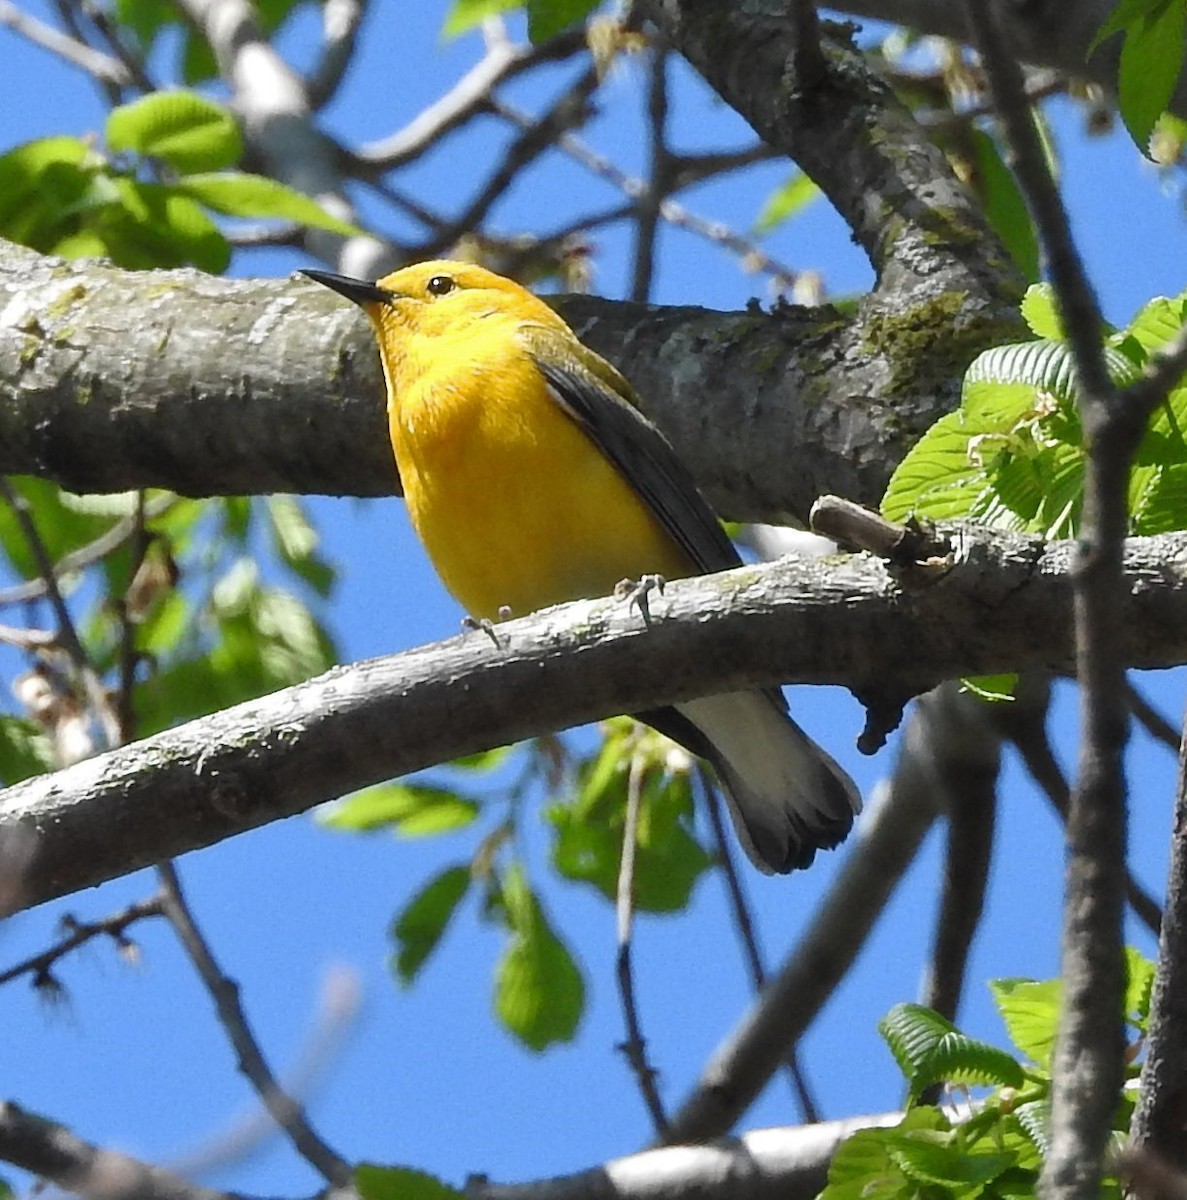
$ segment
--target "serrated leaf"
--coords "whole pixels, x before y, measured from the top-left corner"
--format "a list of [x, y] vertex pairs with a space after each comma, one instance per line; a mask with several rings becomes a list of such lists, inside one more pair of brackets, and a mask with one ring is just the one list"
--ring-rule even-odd
[[935, 423], [910, 450], [893, 473], [881, 504], [882, 514], [890, 520], [903, 521], [913, 514], [940, 520], [966, 516], [976, 508], [988, 485], [984, 467], [970, 455], [970, 439], [977, 432], [958, 411], [948, 414]]
[[527, 0], [529, 40], [535, 45], [539, 45], [576, 24], [585, 20], [592, 11], [598, 7], [600, 0]]
[[1118, 80], [1118, 105], [1124, 122], [1139, 150], [1148, 157], [1150, 136], [1158, 118], [1166, 109], [1183, 68], [1185, 32], [1187, 28], [1187, 10], [1181, 0], [1165, 0], [1162, 4], [1135, 19], [1128, 25], [1120, 56]]
[[1161, 349], [1178, 334], [1187, 318], [1187, 303], [1183, 294], [1173, 298], [1155, 297], [1143, 306], [1128, 325], [1125, 332], [1133, 337], [1143, 348], [1148, 356]]
[[105, 141], [115, 151], [131, 151], [163, 160], [184, 176], [193, 172], [216, 171], [232, 166], [243, 154], [242, 136], [233, 115], [221, 106], [191, 91], [174, 90], [154, 93], [111, 110], [105, 128]]
[[463, 866], [453, 866], [439, 873], [406, 904], [394, 921], [391, 932], [397, 948], [392, 960], [393, 969], [400, 983], [405, 986], [410, 984], [439, 943], [450, 920], [468, 891], [472, 878], [470, 870]]
[[898, 1125], [883, 1129], [862, 1129], [843, 1141], [834, 1154], [829, 1169], [827, 1185], [817, 1200], [907, 1200], [918, 1196], [918, 1189], [911, 1185], [891, 1154], [906, 1133], [916, 1130], [946, 1130], [951, 1127], [947, 1119], [937, 1108], [926, 1106], [910, 1109]]
[[907, 1177], [918, 1183], [937, 1185], [958, 1193], [970, 1188], [982, 1187], [1015, 1165], [1017, 1156], [1008, 1152], [978, 1150], [959, 1143], [952, 1132], [921, 1131], [897, 1138], [890, 1155]]
[[1030, 980], [1005, 978], [990, 981], [990, 988], [994, 1001], [1015, 1047], [1031, 1061], [1044, 1070], [1049, 1070], [1057, 1030], [1062, 991], [1059, 979], [1041, 982]]
[[379, 785], [356, 792], [318, 813], [318, 820], [326, 827], [357, 832], [366, 832], [390, 827], [404, 836], [427, 836], [455, 830], [470, 824], [480, 811], [478, 803], [446, 788], [423, 784], [394, 782]]
[[1132, 947], [1126, 947], [1127, 983], [1124, 1011], [1127, 1017], [1136, 1021], [1140, 1028], [1144, 1028], [1145, 1022], [1149, 1014], [1150, 1000], [1155, 977], [1155, 965]]
[[353, 1181], [361, 1200], [465, 1200], [465, 1194], [426, 1172], [413, 1168], [385, 1166], [360, 1162], [353, 1170]]
[[526, 1046], [540, 1052], [552, 1044], [572, 1040], [584, 1009], [585, 995], [582, 975], [566, 946], [551, 927], [538, 900], [517, 865], [508, 870], [502, 882], [501, 899], [511, 938], [496, 968], [494, 1008], [501, 1023]]
[[1100, 45], [1111, 36], [1123, 31], [1158, 8], [1166, 0], [1118, 0], [1090, 42], [1085, 57], [1086, 62], [1090, 59]]
[[455, 37], [479, 25], [489, 17], [498, 15], [504, 12], [523, 7], [523, 0], [455, 0], [443, 23], [442, 36], [447, 39]]
[[173, 185], [173, 189], [222, 214], [236, 217], [290, 220], [309, 227], [322, 229], [345, 236], [356, 236], [362, 232], [358, 227], [331, 214], [312, 198], [270, 178], [243, 172], [220, 171], [207, 174], [188, 174]]
[[930, 1084], [942, 1081], [971, 1084], [1019, 1086], [1025, 1081], [1021, 1068], [1011, 1056], [993, 1046], [963, 1034], [950, 1022], [935, 1012], [917, 1004], [902, 1003], [893, 1007], [878, 1023], [879, 1031], [886, 1041], [907, 1081], [910, 1093], [914, 1097]]
[[1050, 1148], [1050, 1096], [1043, 1097], [1017, 1105], [1012, 1114], [1015, 1120], [1041, 1156], [1046, 1157]]
[[756, 236], [765, 236], [820, 196], [820, 189], [806, 174], [796, 171], [767, 197], [754, 223], [753, 231]]
[[1051, 341], [1064, 341], [1065, 336], [1054, 290], [1051, 284], [1045, 282], [1029, 285], [1020, 307], [1021, 314], [1029, 327], [1036, 337]]

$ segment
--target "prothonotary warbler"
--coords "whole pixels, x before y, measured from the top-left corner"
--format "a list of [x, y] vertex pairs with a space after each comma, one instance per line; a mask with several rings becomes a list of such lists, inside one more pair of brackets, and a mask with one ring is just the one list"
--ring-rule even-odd
[[[620, 372], [584, 345], [548, 305], [514, 282], [467, 262], [429, 261], [397, 271], [373, 283], [315, 270], [304, 273], [362, 307], [375, 326], [386, 384], [390, 434], [411, 520], [445, 585], [474, 619], [521, 615], [562, 601], [610, 594], [621, 580], [654, 574], [673, 579], [735, 567], [740, 557], [665, 437], [638, 409], [635, 394]], [[792, 722], [779, 689], [721, 693], [638, 716], [711, 763], [723, 784], [739, 839], [756, 866], [769, 873], [808, 866], [817, 849], [833, 847], [845, 837], [861, 802], [849, 776]]]

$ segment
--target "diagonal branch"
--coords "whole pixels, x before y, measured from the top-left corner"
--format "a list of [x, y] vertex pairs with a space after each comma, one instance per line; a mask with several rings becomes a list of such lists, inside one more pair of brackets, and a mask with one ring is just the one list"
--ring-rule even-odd
[[[301, 811], [342, 793], [472, 752], [562, 727], [721, 691], [788, 680], [839, 684], [875, 691], [893, 678], [903, 699], [948, 678], [1067, 663], [1074, 651], [1068, 621], [1074, 546], [971, 528], [961, 531], [952, 567], [934, 584], [900, 586], [881, 562], [862, 556], [827, 561], [790, 559], [670, 585], [651, 627], [613, 598], [564, 605], [500, 626], [501, 650], [480, 633], [348, 667], [9, 789], [0, 802], [0, 826], [31, 825], [41, 838], [23, 890], [28, 906]], [[1187, 559], [1187, 534], [1133, 539], [1126, 546], [1125, 622], [1116, 649], [1132, 665], [1164, 666], [1187, 661], [1187, 573], [1167, 571], [1167, 563]]]

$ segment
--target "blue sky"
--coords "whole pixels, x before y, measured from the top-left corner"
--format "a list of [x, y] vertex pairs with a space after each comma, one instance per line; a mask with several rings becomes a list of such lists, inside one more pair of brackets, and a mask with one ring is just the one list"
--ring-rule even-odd
[[[537, 1057], [509, 1041], [490, 1016], [490, 974], [501, 940], [466, 909], [414, 989], [399, 991], [386, 971], [387, 925], [404, 897], [469, 844], [330, 834], [302, 816], [187, 857], [179, 865], [197, 912], [282, 1077], [308, 1046], [327, 980], [353, 978], [362, 1000], [308, 1098], [318, 1130], [346, 1157], [416, 1165], [460, 1184], [471, 1171], [510, 1181], [575, 1170], [639, 1147], [648, 1139], [646, 1117], [617, 1046], [623, 1031], [613, 983], [614, 917], [605, 903], [572, 887], [548, 889], [551, 915], [580, 953], [590, 988], [590, 1008], [575, 1045]], [[137, 928], [143, 962], [131, 969], [97, 945], [60, 968], [70, 998], [49, 1006], [21, 984], [0, 991], [2, 1097], [65, 1122], [81, 1136], [166, 1164], [183, 1160], [256, 1109], [204, 995], [162, 924]], [[1108, 317], [1122, 322], [1149, 296], [1187, 287], [1183, 200], [1140, 161], [1122, 133], [1086, 140], [1079, 111], [1062, 102], [1050, 109], [1075, 228]], [[939, 841], [934, 835], [856, 968], [802, 1045], [804, 1062], [828, 1117], [887, 1109], [901, 1100], [897, 1077], [873, 1026], [891, 1004], [917, 995], [938, 889]], [[748, 1003], [748, 987], [716, 878], [700, 883], [690, 913], [638, 922], [636, 954], [644, 1028], [667, 1100], [675, 1104]], [[367, 504], [322, 498], [312, 504], [342, 580], [329, 617], [347, 661], [454, 634], [459, 615], [425, 563], [397, 500]], [[1003, 778], [997, 862], [986, 922], [973, 957], [964, 1024], [984, 1037], [1001, 1038], [982, 981], [1000, 975], [1051, 976], [1057, 968], [1061, 850], [1056, 823], [1011, 760]], [[373, 5], [358, 62], [325, 120], [346, 140], [377, 138], [401, 126], [480, 52], [474, 36], [443, 45], [437, 35], [443, 4]], [[104, 110], [87, 79], [0, 29], [4, 76], [0, 147], [50, 134], [100, 128]], [[736, 309], [765, 288], [719, 250], [681, 232], [663, 234], [655, 300]], [[821, 201], [770, 239], [769, 251], [794, 267], [820, 269], [834, 295], [868, 287], [871, 274], [838, 218]], [[1164, 875], [1174, 761], [1139, 737], [1133, 764], [1135, 867], [1158, 895]], [[826, 855], [809, 873], [774, 880], [746, 875], [772, 962], [792, 944], [840, 858]], [[871, 760], [851, 752], [863, 713], [845, 693], [792, 689], [792, 702], [803, 724], [852, 770], [866, 793], [892, 766], [894, 744]], [[495, 220], [505, 231], [551, 225], [579, 198], [592, 205], [602, 186], [564, 162], [544, 169], [500, 203]], [[0, 934], [0, 967], [44, 945], [63, 911], [96, 918], [153, 889], [143, 873], [12, 920]], [[401, 184], [445, 208], [462, 203], [492, 155], [490, 126], [454, 137]], [[204, 1175], [206, 1183], [277, 1195], [313, 1190], [314, 1174], [275, 1138], [256, 1153]], [[687, 147], [737, 144], [745, 139], [739, 120], [684, 69], [676, 68], [677, 138]], [[682, 198], [699, 213], [745, 228], [788, 168], [771, 163], [742, 185], [730, 178]], [[629, 168], [641, 166], [630, 68], [612, 83], [588, 140]], [[623, 294], [629, 275], [629, 247], [619, 235], [599, 231], [594, 287], [610, 297]], [[745, 1121], [747, 1127], [795, 1122], [786, 1084], [778, 1078]], [[241, 257], [235, 273], [281, 277], [311, 260], [270, 250]], [[1138, 682], [1174, 721], [1182, 707], [1182, 675], [1151, 673]], [[1054, 723], [1066, 766], [1074, 756], [1074, 694], [1064, 687]], [[298, 61], [308, 53], [308, 20], [301, 20], [283, 43]], [[529, 841], [529, 864], [543, 877], [543, 842]]]

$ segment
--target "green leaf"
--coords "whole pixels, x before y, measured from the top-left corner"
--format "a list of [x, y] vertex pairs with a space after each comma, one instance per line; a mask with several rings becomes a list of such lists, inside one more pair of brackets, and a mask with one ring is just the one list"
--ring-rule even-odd
[[177, 12], [171, 0], [115, 0], [115, 11], [119, 25], [133, 33], [143, 51], [149, 51], [159, 32], [177, 19]]
[[241, 172], [222, 171], [211, 174], [189, 174], [172, 185], [174, 190], [222, 214], [235, 217], [284, 219], [347, 236], [355, 236], [362, 232], [358, 227], [332, 215], [313, 199], [283, 184], [263, 176]]
[[529, 40], [536, 46], [576, 24], [584, 21], [592, 11], [598, 7], [600, 0], [527, 0]]
[[[222, 232], [201, 207], [180, 188], [123, 178], [115, 181], [128, 219], [118, 224], [124, 255], [136, 254], [127, 265], [193, 265], [212, 274], [219, 274], [226, 270], [230, 259], [230, 246]], [[106, 233], [114, 232], [114, 226], [107, 224]]]
[[1160, 115], [1166, 110], [1183, 67], [1185, 33], [1187, 29], [1187, 9], [1181, 0], [1163, 0], [1162, 4], [1155, 7], [1129, 24], [1120, 56], [1118, 84], [1118, 101], [1123, 120], [1135, 144], [1142, 153], [1148, 155], [1150, 136]]
[[448, 40], [479, 25], [488, 17], [495, 16], [507, 11], [523, 7], [523, 0], [455, 0], [442, 26], [442, 36]]
[[424, 784], [392, 782], [365, 789], [346, 797], [319, 813], [319, 821], [328, 828], [360, 832], [392, 827], [399, 833], [407, 837], [433, 835], [458, 829], [470, 824], [478, 815], [479, 804], [448, 789]]
[[0, 156], [0, 235], [40, 250], [48, 250], [50, 239], [60, 234], [61, 222], [69, 213], [70, 207], [88, 189], [91, 173], [82, 167], [91, 151], [77, 138], [61, 136], [37, 140], [20, 145]]
[[599, 750], [578, 766], [576, 795], [570, 802], [553, 805], [546, 815], [555, 832], [552, 854], [554, 866], [567, 878], [592, 885], [609, 900], [615, 900], [625, 827], [625, 810], [631, 757], [641, 755], [644, 761], [636, 844], [634, 899], [638, 911], [671, 912], [687, 907], [694, 885], [713, 860], [691, 834], [693, 810], [690, 775], [686, 770], [672, 770], [668, 760], [674, 751], [672, 742], [653, 731], [641, 732], [632, 720], [604, 723], [605, 738]]
[[53, 751], [50, 739], [39, 725], [28, 719], [7, 714], [0, 714], [0, 786], [10, 786], [29, 778], [54, 769]]
[[511, 939], [496, 968], [494, 1007], [499, 1020], [516, 1038], [533, 1050], [542, 1051], [551, 1044], [572, 1040], [584, 1009], [585, 995], [583, 978], [568, 949], [553, 930], [537, 898], [518, 866], [512, 866], [503, 878], [500, 898]]
[[1062, 991], [1059, 979], [1042, 982], [1007, 978], [990, 981], [990, 988], [995, 1003], [1015, 1047], [1032, 1062], [1044, 1070], [1049, 1070], [1057, 1030]]
[[392, 960], [392, 967], [400, 983], [405, 986], [410, 984], [439, 943], [451, 918], [468, 891], [473, 876], [466, 866], [453, 866], [439, 873], [404, 906], [392, 925], [392, 936], [397, 948]]
[[1086, 63], [1100, 45], [1108, 38], [1152, 14], [1166, 0], [1118, 0], [1108, 17], [1095, 34], [1089, 45], [1085, 58]]
[[819, 188], [806, 174], [796, 171], [767, 197], [753, 225], [753, 233], [759, 237], [767, 235], [821, 195]]
[[296, 496], [275, 494], [267, 497], [265, 503], [272, 543], [280, 560], [315, 590], [319, 596], [328, 597], [336, 580], [336, 570], [316, 553], [320, 540], [318, 532], [312, 523], [301, 500]]
[[1127, 977], [1127, 986], [1124, 1011], [1127, 1017], [1134, 1020], [1138, 1027], [1144, 1029], [1146, 1020], [1149, 1014], [1150, 1001], [1155, 975], [1155, 966], [1138, 951], [1132, 947], [1126, 947]]
[[1016, 1155], [1009, 1152], [975, 1150], [962, 1144], [956, 1132], [939, 1132], [921, 1131], [913, 1136], [905, 1134], [895, 1142], [891, 1150], [891, 1157], [908, 1178], [918, 1183], [938, 1185], [952, 1192], [982, 1187], [1016, 1164]]
[[919, 1190], [909, 1182], [893, 1154], [905, 1135], [915, 1131], [945, 1131], [951, 1128], [948, 1119], [936, 1108], [924, 1106], [910, 1109], [898, 1125], [883, 1129], [862, 1129], [843, 1141], [836, 1151], [829, 1168], [827, 1185], [817, 1200], [912, 1200], [919, 1195]]
[[1036, 337], [1052, 341], [1064, 341], [1065, 337], [1054, 288], [1048, 283], [1037, 283], [1029, 286], [1021, 304], [1021, 314]]
[[975, 160], [977, 187], [985, 214], [1024, 277], [1033, 282], [1040, 276], [1038, 240], [1028, 207], [1014, 175], [1003, 162], [996, 140], [980, 130], [974, 128], [969, 131]]
[[216, 171], [234, 165], [243, 154], [243, 142], [237, 123], [229, 111], [194, 92], [177, 90], [154, 93], [112, 110], [107, 119], [105, 137], [108, 146], [115, 151], [131, 151], [163, 160], [183, 175], [205, 171]]
[[383, 1166], [361, 1162], [354, 1169], [353, 1175], [355, 1186], [362, 1200], [465, 1200], [466, 1194], [446, 1184], [434, 1176], [414, 1168]]
[[1183, 295], [1174, 298], [1156, 297], [1146, 303], [1129, 324], [1125, 332], [1139, 343], [1148, 356], [1163, 348], [1179, 332], [1187, 318], [1187, 304]]
[[[104, 515], [81, 511], [66, 499], [68, 495], [51, 482], [31, 477], [12, 477], [11, 482], [14, 489], [27, 503], [40, 540], [51, 559], [55, 562], [71, 551], [79, 549], [112, 527], [114, 519]], [[0, 502], [0, 550], [6, 557], [16, 573], [28, 580], [39, 575], [38, 566], [21, 529], [8, 505]]]
[[1025, 1081], [1022, 1069], [1011, 1056], [993, 1046], [963, 1034], [950, 1022], [935, 1012], [920, 1005], [903, 1003], [894, 1006], [878, 1024], [879, 1031], [886, 1041], [907, 1081], [911, 1096], [915, 1097], [930, 1084], [942, 1081], [971, 1084], [1019, 1086]]

